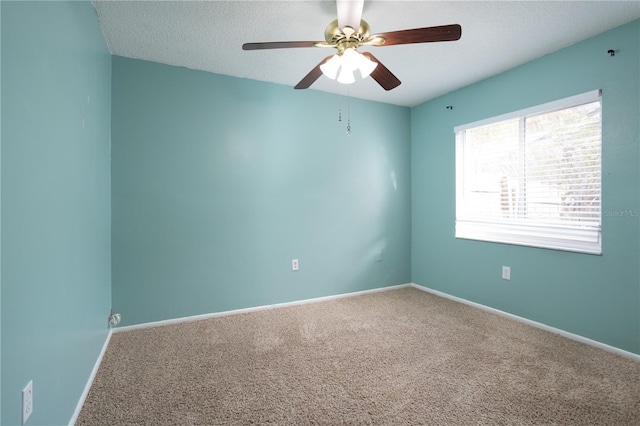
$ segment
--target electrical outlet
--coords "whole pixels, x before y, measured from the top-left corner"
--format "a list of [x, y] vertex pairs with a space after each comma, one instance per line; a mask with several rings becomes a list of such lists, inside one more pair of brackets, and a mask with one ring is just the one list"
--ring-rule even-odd
[[292, 271], [298, 271], [299, 269], [299, 263], [298, 259], [293, 259], [292, 262]]
[[511, 279], [511, 268], [508, 266], [502, 266], [502, 279], [509, 280]]
[[33, 382], [29, 380], [29, 382], [22, 392], [22, 424], [24, 425], [32, 413], [33, 411]]

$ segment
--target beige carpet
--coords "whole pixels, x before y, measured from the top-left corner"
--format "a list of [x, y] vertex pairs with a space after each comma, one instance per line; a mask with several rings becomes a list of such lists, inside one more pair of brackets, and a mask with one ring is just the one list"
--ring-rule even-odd
[[103, 361], [76, 425], [235, 425], [258, 424], [301, 425], [412, 425], [485, 424], [640, 425], [640, 363], [635, 361], [412, 288], [404, 288], [367, 295], [166, 326], [114, 333]]

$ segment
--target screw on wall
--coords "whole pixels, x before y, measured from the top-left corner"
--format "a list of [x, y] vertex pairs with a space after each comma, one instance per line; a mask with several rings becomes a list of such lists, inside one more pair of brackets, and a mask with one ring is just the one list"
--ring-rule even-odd
[[611, 49], [610, 48], [607, 52], [611, 57], [615, 56], [616, 52], [615, 50]]

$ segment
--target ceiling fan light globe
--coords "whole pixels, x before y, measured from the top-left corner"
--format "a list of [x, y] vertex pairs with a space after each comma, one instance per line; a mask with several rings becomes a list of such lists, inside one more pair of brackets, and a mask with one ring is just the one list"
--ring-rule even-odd
[[337, 79], [338, 82], [342, 84], [351, 84], [355, 82], [355, 78], [353, 74], [353, 70], [346, 68], [342, 66], [340, 73]]
[[341, 60], [339, 55], [334, 55], [333, 57], [319, 67], [324, 75], [333, 80], [335, 80], [338, 74], [338, 71], [341, 65]]
[[341, 62], [342, 67], [354, 71], [359, 68], [360, 61], [359, 57], [362, 55], [353, 48], [346, 48], [342, 55]]
[[374, 71], [378, 64], [376, 62], [372, 61], [364, 55], [360, 54], [359, 57], [360, 57], [359, 62], [359, 68], [361, 75], [363, 79], [366, 78]]

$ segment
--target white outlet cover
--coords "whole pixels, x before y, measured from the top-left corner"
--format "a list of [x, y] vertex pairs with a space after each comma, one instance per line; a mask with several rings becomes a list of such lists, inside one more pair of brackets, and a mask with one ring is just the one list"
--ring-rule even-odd
[[299, 263], [298, 259], [293, 259], [292, 262], [292, 270], [294, 271], [298, 271], [299, 269]]
[[508, 266], [503, 266], [502, 269], [502, 278], [506, 280], [510, 280], [511, 270], [512, 269]]
[[33, 411], [33, 382], [29, 380], [29, 382], [22, 392], [22, 424], [24, 425], [32, 413]]

